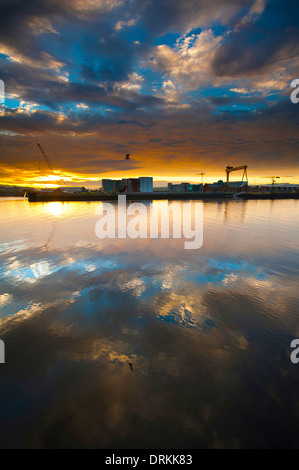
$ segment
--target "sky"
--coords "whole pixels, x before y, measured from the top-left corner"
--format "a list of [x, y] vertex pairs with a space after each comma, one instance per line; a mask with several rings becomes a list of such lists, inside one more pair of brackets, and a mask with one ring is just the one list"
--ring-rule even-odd
[[[299, 183], [298, 158], [298, 143], [299, 105], [291, 102], [292, 81], [299, 77], [299, 0], [134, 0], [0, 0], [0, 79], [5, 83], [5, 104], [0, 107], [0, 184], [39, 186], [57, 185], [63, 181], [75, 186], [98, 187], [102, 178], [116, 178], [152, 176], [162, 185], [166, 181], [201, 181], [199, 173], [204, 172], [207, 181], [224, 179], [226, 166], [248, 165], [250, 183], [271, 183], [271, 176], [280, 176], [282, 182]], [[49, 170], [38, 149], [37, 142], [41, 144], [55, 168], [55, 174]], [[241, 179], [242, 174], [234, 173], [232, 180]], [[124, 160], [126, 153], [131, 153], [131, 160]]]

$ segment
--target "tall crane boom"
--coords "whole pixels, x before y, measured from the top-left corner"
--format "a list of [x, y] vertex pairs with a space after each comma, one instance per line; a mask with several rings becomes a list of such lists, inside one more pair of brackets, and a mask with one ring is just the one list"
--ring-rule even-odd
[[[42, 147], [38, 142], [37, 145], [38, 146], [43, 157], [48, 167], [51, 172], [52, 173], [57, 174], [51, 161], [45, 152]], [[63, 183], [66, 187], [66, 183], [65, 180], [63, 180]], [[59, 178], [60, 180], [60, 175]]]
[[42, 147], [38, 142], [37, 145], [39, 148], [43, 157], [51, 172], [55, 173], [55, 170], [52, 163], [44, 151]]

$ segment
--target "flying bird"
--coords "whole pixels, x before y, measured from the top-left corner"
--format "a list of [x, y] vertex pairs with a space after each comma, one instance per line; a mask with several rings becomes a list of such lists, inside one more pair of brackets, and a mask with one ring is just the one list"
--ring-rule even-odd
[[131, 160], [130, 159], [131, 154], [127, 154], [125, 159], [127, 160]]
[[128, 363], [128, 364], [132, 372], [134, 372], [133, 368], [133, 364], [129, 362]]

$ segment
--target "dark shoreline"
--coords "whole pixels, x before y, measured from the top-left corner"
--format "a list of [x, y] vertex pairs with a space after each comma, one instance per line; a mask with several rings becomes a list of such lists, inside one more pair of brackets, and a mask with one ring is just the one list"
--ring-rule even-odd
[[[141, 201], [164, 200], [169, 200], [173, 201], [178, 200], [201, 200], [234, 199], [253, 200], [251, 199], [260, 200], [293, 199], [299, 199], [299, 193], [271, 194], [256, 194], [244, 193], [235, 198], [233, 193], [162, 193], [156, 192], [154, 193], [143, 193], [125, 194], [128, 201]], [[28, 198], [29, 202], [97, 202], [109, 202], [117, 201], [119, 194], [114, 195], [81, 193], [77, 194], [33, 193], [27, 193], [26, 197]]]
[[244, 200], [281, 200], [285, 199], [286, 200], [295, 199], [299, 199], [299, 193], [295, 193], [267, 194], [252, 194], [248, 193], [250, 194], [244, 194], [240, 197]]

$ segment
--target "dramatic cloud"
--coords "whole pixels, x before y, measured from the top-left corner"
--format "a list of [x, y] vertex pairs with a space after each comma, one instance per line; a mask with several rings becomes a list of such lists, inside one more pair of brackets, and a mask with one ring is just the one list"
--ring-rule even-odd
[[220, 76], [240, 77], [255, 74], [266, 69], [271, 70], [273, 64], [278, 63], [278, 64], [294, 58], [299, 55], [299, 31], [297, 18], [299, 13], [299, 6], [297, 0], [291, 0], [286, 7], [284, 3], [280, 0], [268, 0], [267, 4], [259, 12], [261, 15], [257, 21], [249, 21], [252, 16], [252, 12], [247, 16], [243, 26], [228, 34], [218, 51], [214, 60], [214, 69], [216, 74]]
[[[38, 158], [35, 143], [40, 140], [55, 161], [55, 167], [75, 180], [101, 179], [101, 175], [151, 175], [166, 179], [172, 176], [192, 179], [202, 167], [214, 177], [221, 177], [226, 164], [249, 164], [252, 175], [264, 174], [269, 163], [279, 172], [281, 163], [288, 174], [293, 174], [298, 164], [298, 108], [290, 102], [290, 83], [296, 76], [299, 64], [298, 1], [292, 0], [286, 5], [282, 0], [164, 0], [88, 0], [31, 0], [2, 0], [0, 23], [0, 79], [4, 80], [6, 88], [5, 113], [0, 116], [0, 170], [2, 182], [29, 182], [37, 178], [36, 162]], [[125, 163], [122, 156], [128, 152], [134, 154], [133, 161]]]
[[174, 50], [166, 45], [159, 45], [154, 52], [153, 65], [159, 69], [173, 81], [181, 86], [185, 90], [195, 90], [204, 85], [210, 84], [214, 79], [211, 64], [218, 46], [221, 42], [222, 36], [215, 37], [211, 30], [206, 30], [197, 35], [186, 36], [178, 40]]
[[170, 32], [179, 32], [186, 33], [196, 28], [208, 26], [215, 23], [219, 23], [225, 25], [235, 21], [244, 9], [251, 6], [252, 0], [231, 1], [221, 0], [183, 0], [167, 0], [162, 2], [159, 0], [150, 0], [152, 1], [146, 2], [142, 12], [143, 14], [142, 18], [144, 24], [153, 34], [160, 35]]

